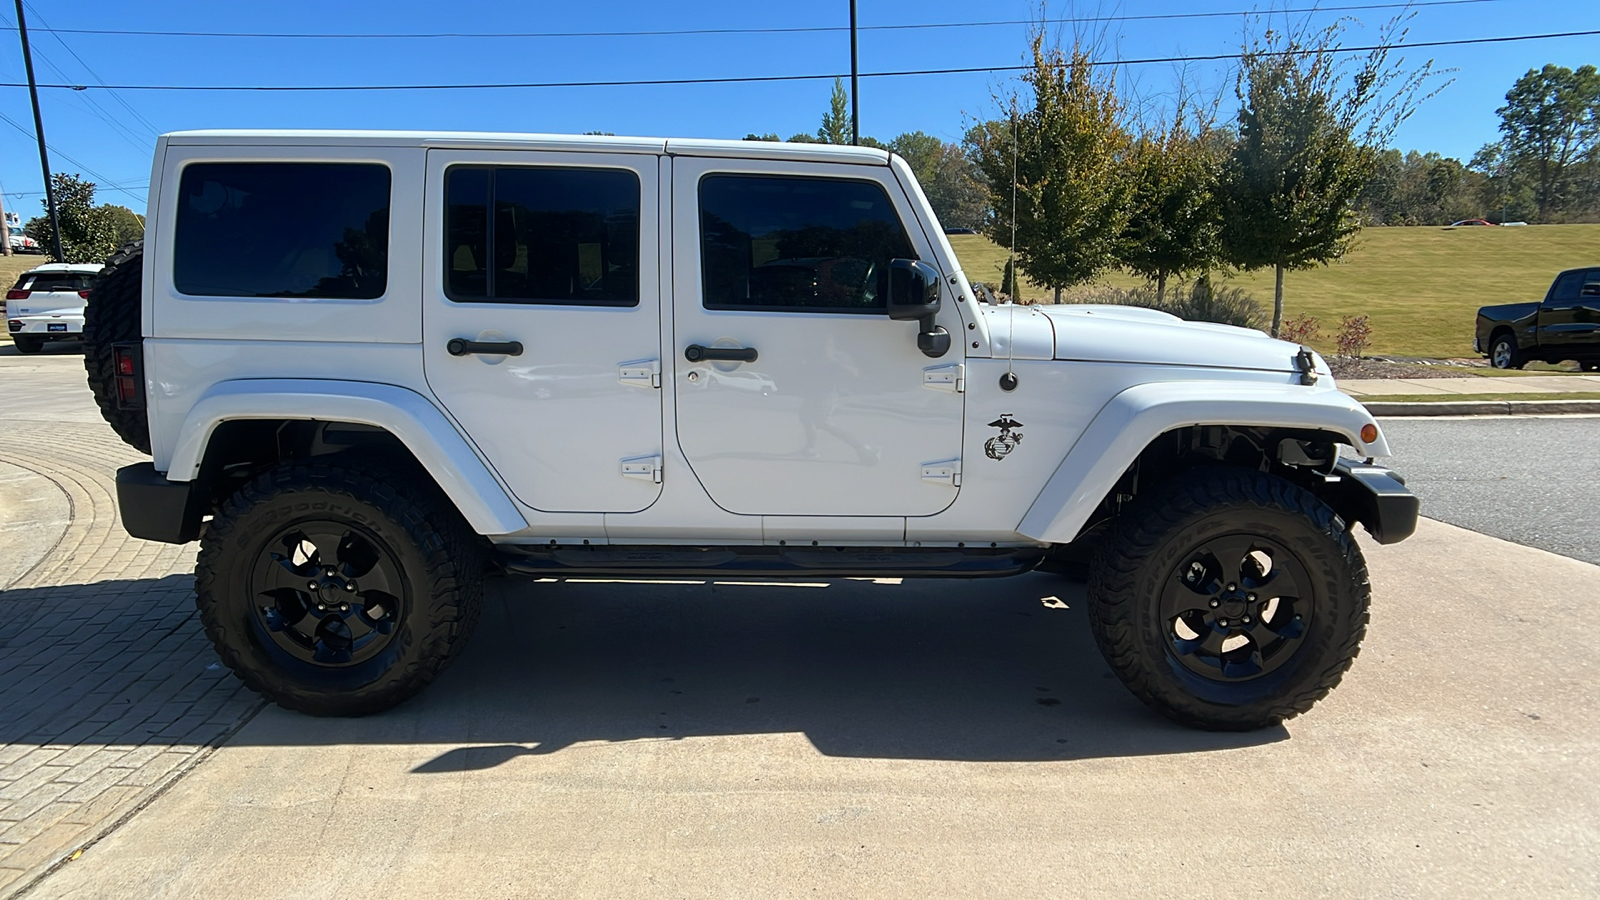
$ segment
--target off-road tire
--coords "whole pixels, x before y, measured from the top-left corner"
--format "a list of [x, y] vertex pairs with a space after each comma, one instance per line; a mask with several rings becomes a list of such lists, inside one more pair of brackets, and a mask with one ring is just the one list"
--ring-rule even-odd
[[[438, 492], [404, 487], [405, 479], [337, 464], [299, 461], [270, 469], [238, 489], [206, 526], [196, 570], [197, 604], [204, 627], [225, 664], [250, 688], [284, 708], [319, 716], [361, 716], [385, 710], [418, 693], [444, 671], [468, 642], [481, 610], [485, 553], [481, 541]], [[407, 588], [395, 630], [378, 655], [352, 668], [325, 667], [288, 656], [276, 646], [259, 618], [251, 590], [252, 569], [276, 534], [305, 520], [357, 524], [393, 552]]]
[[[1515, 337], [1508, 333], [1503, 333], [1491, 338], [1489, 356], [1491, 367], [1505, 369], [1522, 369], [1528, 360], [1526, 356], [1518, 347]], [[1502, 356], [1496, 352], [1501, 343], [1508, 344], [1507, 352]], [[1505, 365], [1500, 364], [1501, 359], [1505, 361]]]
[[[1370, 588], [1365, 562], [1345, 522], [1314, 494], [1277, 477], [1244, 469], [1211, 469], [1186, 472], [1142, 495], [1119, 518], [1091, 565], [1087, 609], [1092, 631], [1110, 667], [1137, 698], [1183, 725], [1215, 731], [1246, 731], [1272, 726], [1306, 711], [1336, 686], [1358, 653], [1368, 619]], [[1175, 578], [1186, 554], [1210, 538], [1227, 535], [1258, 536], [1276, 542], [1297, 556], [1314, 588], [1309, 625], [1292, 654], [1276, 668], [1248, 681], [1208, 680], [1180, 665], [1167, 637], [1172, 625], [1161, 618], [1159, 598], [1167, 580]]]
[[25, 335], [13, 335], [12, 340], [18, 352], [24, 354], [36, 354], [43, 350], [45, 343], [43, 338]]
[[144, 410], [123, 410], [118, 407], [112, 344], [142, 341], [141, 317], [143, 272], [142, 239], [126, 244], [109, 258], [93, 284], [86, 304], [83, 334], [84, 361], [88, 384], [102, 416], [124, 442], [144, 453], [152, 452], [147, 415]]

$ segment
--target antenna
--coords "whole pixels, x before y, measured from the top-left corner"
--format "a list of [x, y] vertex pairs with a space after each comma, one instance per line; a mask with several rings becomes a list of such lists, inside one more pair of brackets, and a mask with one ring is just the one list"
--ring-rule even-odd
[[1011, 114], [1013, 130], [1013, 186], [1010, 208], [1011, 237], [1008, 249], [1008, 265], [1012, 279], [1012, 302], [1015, 303], [1018, 286], [1018, 275], [1015, 265], [1015, 247], [1017, 227], [1018, 163], [1019, 149], [1019, 133], [1015, 103], [1013, 99]]

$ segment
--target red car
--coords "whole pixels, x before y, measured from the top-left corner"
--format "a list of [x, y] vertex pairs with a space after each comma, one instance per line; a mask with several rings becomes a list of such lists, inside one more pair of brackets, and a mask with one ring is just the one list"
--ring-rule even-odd
[[1455, 222], [1449, 227], [1474, 226], [1492, 226], [1495, 224], [1482, 219], [1478, 219], [1474, 218]]

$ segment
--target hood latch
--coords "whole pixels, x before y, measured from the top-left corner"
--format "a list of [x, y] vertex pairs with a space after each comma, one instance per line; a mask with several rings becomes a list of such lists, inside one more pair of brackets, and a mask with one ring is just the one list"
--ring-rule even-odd
[[1309, 386], [1316, 384], [1319, 377], [1315, 365], [1315, 356], [1309, 348], [1302, 346], [1293, 359], [1300, 374], [1300, 384]]

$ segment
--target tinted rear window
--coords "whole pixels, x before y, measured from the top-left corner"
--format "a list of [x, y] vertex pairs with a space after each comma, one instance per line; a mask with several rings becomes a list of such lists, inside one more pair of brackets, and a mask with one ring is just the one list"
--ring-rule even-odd
[[371, 164], [323, 163], [202, 163], [184, 168], [178, 202], [173, 270], [176, 290], [187, 295], [244, 297], [374, 299], [386, 292], [391, 173], [385, 166]]
[[41, 274], [24, 274], [19, 280], [17, 285], [19, 289], [44, 292], [75, 292], [89, 289], [92, 285], [94, 275], [71, 273], [43, 273]]

